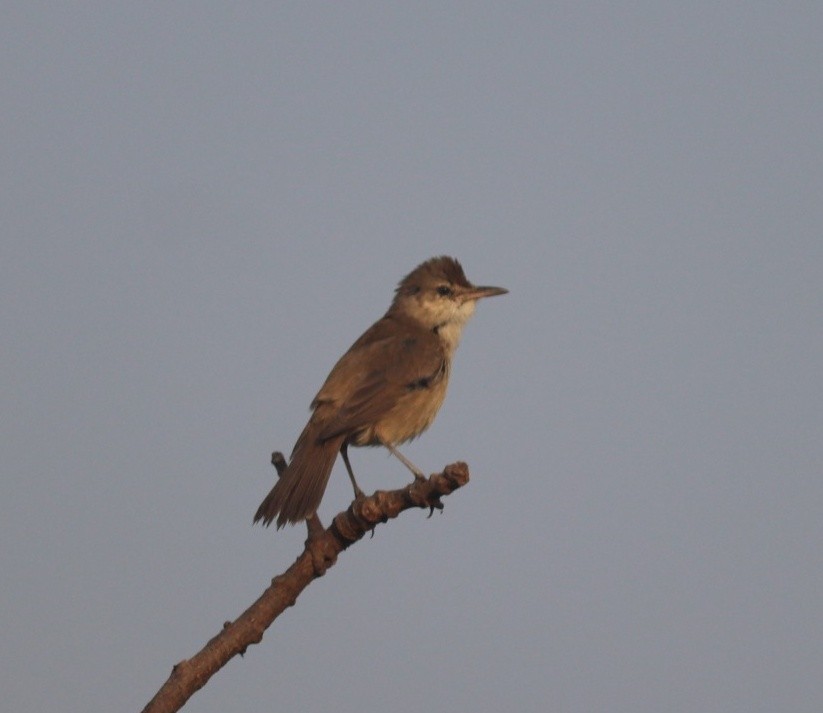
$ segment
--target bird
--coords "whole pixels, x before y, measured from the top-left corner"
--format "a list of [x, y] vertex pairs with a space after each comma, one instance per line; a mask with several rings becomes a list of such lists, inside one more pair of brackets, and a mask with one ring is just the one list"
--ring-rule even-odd
[[476, 286], [469, 282], [459, 261], [452, 257], [439, 256], [425, 260], [400, 281], [387, 312], [360, 336], [334, 366], [310, 406], [311, 416], [295, 444], [287, 467], [258, 508], [253, 520], [267, 526], [276, 520], [278, 529], [304, 520], [315, 514], [323, 497], [337, 454], [341, 455], [357, 498], [364, 497], [354, 475], [348, 455], [348, 446], [383, 446], [412, 472], [416, 479], [425, 479], [422, 471], [397, 450], [396, 446], [417, 437], [431, 425], [445, 398], [454, 353], [458, 346], [464, 326], [474, 313], [476, 304], [482, 298], [505, 294], [509, 291], [500, 287]]

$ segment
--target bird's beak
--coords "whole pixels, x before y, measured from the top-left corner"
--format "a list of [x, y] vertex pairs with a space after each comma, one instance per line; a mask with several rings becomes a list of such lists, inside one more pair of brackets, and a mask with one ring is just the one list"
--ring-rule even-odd
[[491, 286], [474, 286], [467, 289], [461, 293], [462, 301], [470, 301], [493, 296], [502, 295], [508, 293], [508, 290], [504, 288]]

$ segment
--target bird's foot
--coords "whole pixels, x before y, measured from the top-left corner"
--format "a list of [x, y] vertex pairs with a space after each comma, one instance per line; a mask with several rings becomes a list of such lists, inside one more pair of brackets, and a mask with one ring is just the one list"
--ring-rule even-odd
[[[444, 506], [440, 499], [440, 495], [433, 493], [424, 496], [415, 486], [421, 486], [428, 483], [429, 479], [419, 472], [414, 472], [415, 479], [411, 485], [412, 490], [417, 494], [412, 497], [420, 507], [428, 507], [430, 511], [428, 517], [431, 517], [435, 509], [442, 511]], [[426, 490], [430, 490], [428, 487]]]
[[428, 502], [430, 510], [429, 515], [426, 517], [431, 518], [435, 509], [441, 512], [444, 510], [444, 504], [440, 501], [439, 496]]

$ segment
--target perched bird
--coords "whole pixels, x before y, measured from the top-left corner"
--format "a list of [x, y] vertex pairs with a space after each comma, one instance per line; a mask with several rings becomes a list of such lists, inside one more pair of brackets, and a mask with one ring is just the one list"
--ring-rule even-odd
[[269, 525], [276, 517], [278, 529], [288, 523], [297, 523], [315, 513], [321, 501], [337, 454], [341, 454], [357, 497], [362, 496], [348, 459], [347, 446], [384, 446], [419, 478], [424, 478], [423, 473], [394, 447], [414, 438], [430, 426], [444, 400], [453, 354], [458, 345], [464, 326], [473, 313], [478, 299], [507, 293], [503, 288], [471, 285], [457, 259], [443, 256], [427, 260], [402, 279], [387, 313], [366, 331], [337, 362], [311, 404], [312, 415], [294, 447], [288, 467], [258, 508], [254, 520]]

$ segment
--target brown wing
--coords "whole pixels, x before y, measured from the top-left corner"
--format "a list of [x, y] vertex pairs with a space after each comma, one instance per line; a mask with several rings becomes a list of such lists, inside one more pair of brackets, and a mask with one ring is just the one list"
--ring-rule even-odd
[[319, 417], [324, 410], [328, 419], [320, 435], [321, 441], [343, 434], [352, 434], [376, 422], [393, 408], [404, 394], [411, 390], [427, 387], [430, 383], [442, 377], [444, 372], [445, 355], [435, 334], [414, 324], [387, 316], [380, 320], [364, 333], [335, 366], [312, 404]]

